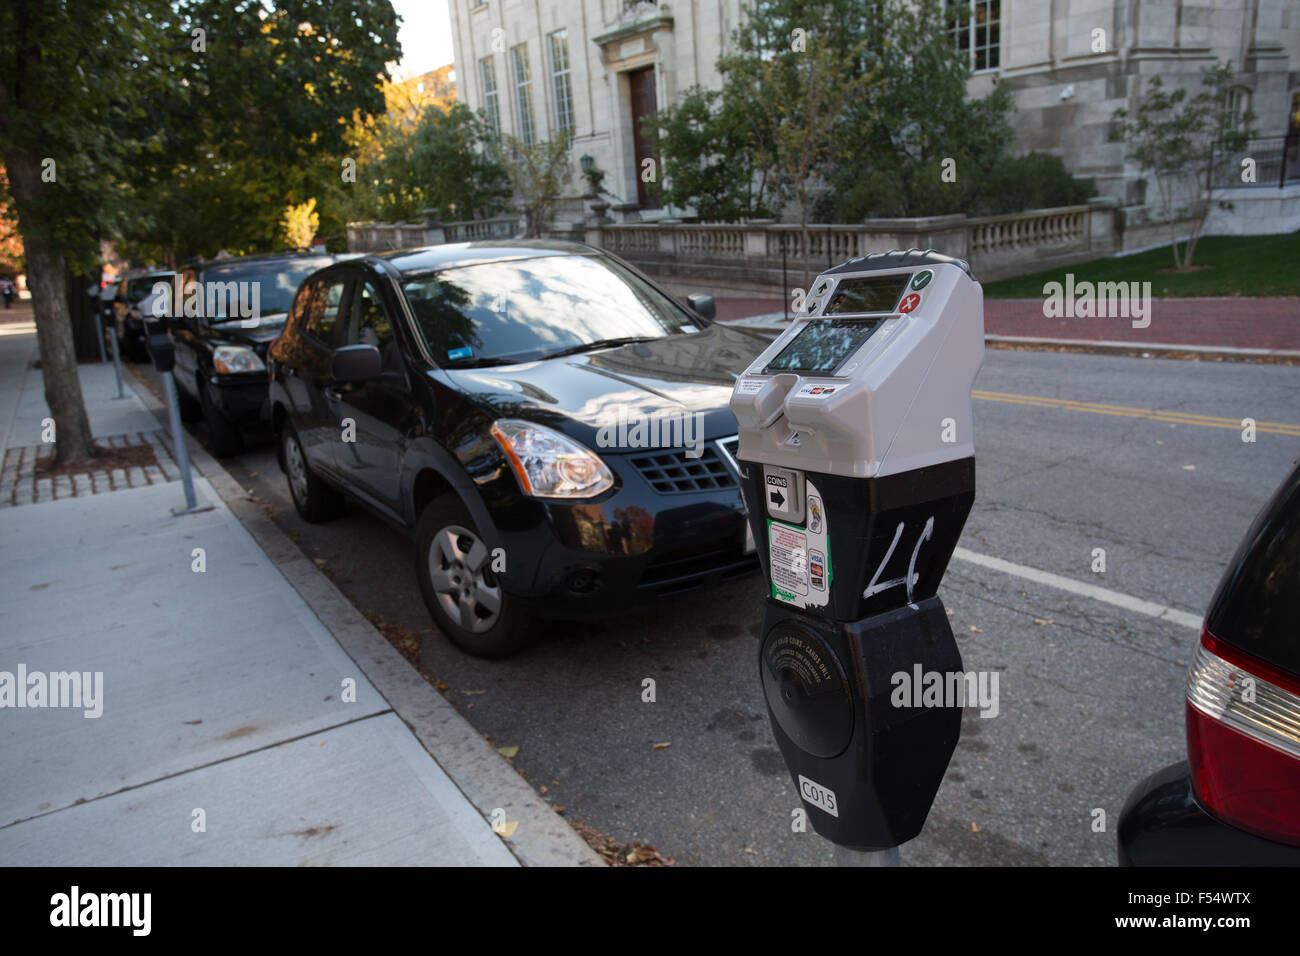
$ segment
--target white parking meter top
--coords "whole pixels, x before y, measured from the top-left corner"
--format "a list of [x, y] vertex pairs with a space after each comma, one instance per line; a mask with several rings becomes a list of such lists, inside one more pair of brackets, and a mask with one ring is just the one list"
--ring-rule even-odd
[[730, 404], [739, 426], [738, 458], [763, 464], [852, 477], [870, 478], [900, 473], [973, 456], [971, 387], [983, 359], [983, 291], [964, 260], [916, 249], [877, 254], [849, 261], [818, 275], [801, 314], [748, 368], [736, 384]]

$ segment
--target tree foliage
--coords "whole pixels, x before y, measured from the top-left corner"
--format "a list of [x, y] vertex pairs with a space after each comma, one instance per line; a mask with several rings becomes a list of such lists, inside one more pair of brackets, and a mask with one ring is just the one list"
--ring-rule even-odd
[[288, 206], [281, 221], [286, 243], [290, 249], [300, 250], [310, 248], [319, 228], [319, 215], [315, 212], [316, 200], [313, 198], [304, 203]]
[[174, 260], [226, 250], [238, 253], [275, 249], [280, 237], [280, 214], [286, 205], [319, 199], [322, 232], [329, 238], [343, 235], [344, 160], [349, 158], [348, 136], [354, 117], [384, 112], [383, 82], [387, 63], [399, 59], [396, 16], [389, 0], [181, 0], [175, 5], [181, 21], [170, 42], [179, 43], [170, 83], [137, 114], [136, 127], [161, 131], [157, 141], [136, 161], [132, 219], [124, 234], [140, 257]]
[[[703, 220], [730, 220], [770, 215], [792, 199], [802, 212], [808, 199], [814, 199], [812, 219], [852, 223], [867, 217], [926, 216], [962, 211], [974, 215], [1077, 201], [1092, 185], [1072, 178], [1059, 163], [1038, 153], [1027, 160], [1009, 156], [1011, 95], [1000, 87], [978, 98], [968, 97], [969, 63], [950, 33], [965, 9], [935, 0], [753, 0], [734, 36], [734, 51], [717, 61], [723, 80], [721, 91], [689, 90], [677, 104], [660, 112], [657, 123], [666, 176], [662, 199], [678, 208], [692, 206]], [[1015, 174], [1034, 175], [1033, 198], [1016, 187]]]
[[[1213, 191], [1224, 169], [1238, 165], [1253, 134], [1254, 113], [1248, 110], [1238, 114], [1230, 108], [1229, 95], [1236, 78], [1231, 62], [1217, 61], [1202, 71], [1200, 90], [1194, 93], [1183, 87], [1167, 90], [1160, 75], [1151, 77], [1132, 111], [1122, 108], [1115, 112], [1118, 132], [1128, 144], [1128, 157], [1138, 162], [1143, 170], [1151, 174], [1160, 197], [1160, 205], [1170, 226], [1172, 250], [1176, 269], [1191, 268], [1195, 247], [1215, 202]], [[1190, 220], [1191, 229], [1184, 245], [1180, 247], [1178, 231], [1181, 220]], [[1230, 208], [1227, 202], [1218, 202], [1219, 207]]]
[[510, 197], [510, 184], [504, 167], [494, 158], [493, 141], [486, 124], [462, 103], [427, 103], [412, 112], [399, 111], [368, 131], [359, 169], [358, 195], [351, 208], [358, 218], [398, 221], [418, 220], [427, 208], [436, 208], [444, 219], [461, 220], [488, 217], [502, 212]]
[[510, 134], [502, 133], [498, 142], [500, 157], [513, 192], [515, 205], [523, 217], [525, 225], [525, 235], [530, 238], [540, 236], [545, 225], [553, 216], [556, 205], [568, 185], [573, 173], [570, 156], [572, 139], [566, 134], [561, 134], [550, 140], [536, 142], [530, 146]]

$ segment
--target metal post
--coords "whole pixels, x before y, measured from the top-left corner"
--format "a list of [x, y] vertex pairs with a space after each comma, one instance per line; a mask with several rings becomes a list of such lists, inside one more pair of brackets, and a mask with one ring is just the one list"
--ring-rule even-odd
[[832, 258], [832, 232], [831, 227], [828, 223], [826, 230], [827, 270], [829, 270], [833, 265]]
[[97, 330], [97, 335], [101, 364], [106, 364], [107, 359], [104, 342], [103, 309], [103, 302], [97, 295], [95, 298], [95, 315]]
[[169, 420], [174, 451], [180, 471], [186, 502], [185, 510], [172, 509], [172, 513], [177, 516], [207, 509], [198, 509], [190, 468], [190, 464], [179, 412], [175, 383], [170, 373], [161, 373], [169, 416]]
[[900, 855], [899, 848], [895, 847], [881, 850], [856, 850], [836, 845], [834, 845], [834, 858], [837, 866], [846, 867], [900, 867]]
[[1284, 188], [1286, 180], [1287, 160], [1291, 136], [1288, 135], [1283, 137], [1278, 187], [1280, 189]]
[[785, 235], [778, 233], [780, 247], [781, 249], [783, 281], [783, 315], [785, 320], [789, 321], [789, 305], [786, 239]]
[[117, 398], [122, 399], [126, 397], [123, 387], [122, 372], [120, 360], [119, 344], [115, 317], [111, 324], [112, 346], [112, 353], [118, 393]]

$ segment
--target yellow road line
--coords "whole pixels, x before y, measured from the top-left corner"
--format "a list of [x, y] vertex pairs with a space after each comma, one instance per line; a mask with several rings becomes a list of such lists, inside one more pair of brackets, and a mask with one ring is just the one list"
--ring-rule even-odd
[[[1167, 423], [1242, 430], [1243, 426], [1241, 420], [1193, 413], [1148, 409], [1134, 407], [1019, 394], [974, 390], [972, 394], [974, 398], [991, 401], [1070, 411], [1143, 419]], [[1256, 432], [1300, 437], [1300, 425], [1274, 422], [1256, 422]]]

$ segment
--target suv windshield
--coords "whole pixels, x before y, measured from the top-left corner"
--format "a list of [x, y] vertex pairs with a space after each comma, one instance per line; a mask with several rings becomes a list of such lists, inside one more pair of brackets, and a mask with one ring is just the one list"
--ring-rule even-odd
[[[250, 305], [257, 303], [259, 317], [287, 312], [303, 279], [334, 262], [328, 255], [267, 261], [222, 263], [205, 267], [202, 272], [203, 291], [205, 315], [215, 323], [237, 318], [248, 318]], [[231, 302], [237, 303], [238, 308], [231, 308]], [[257, 288], [255, 297], [252, 287], [255, 283]]]
[[702, 327], [688, 312], [615, 261], [599, 255], [558, 255], [464, 266], [405, 280], [402, 287], [420, 332], [439, 365], [466, 365], [532, 361], [613, 341], [660, 338], [675, 333], [694, 333]]
[[128, 280], [125, 297], [128, 304], [133, 305], [137, 304], [152, 292], [155, 284], [161, 282], [168, 283], [172, 281], [173, 273], [156, 273], [143, 276], [134, 277]]

